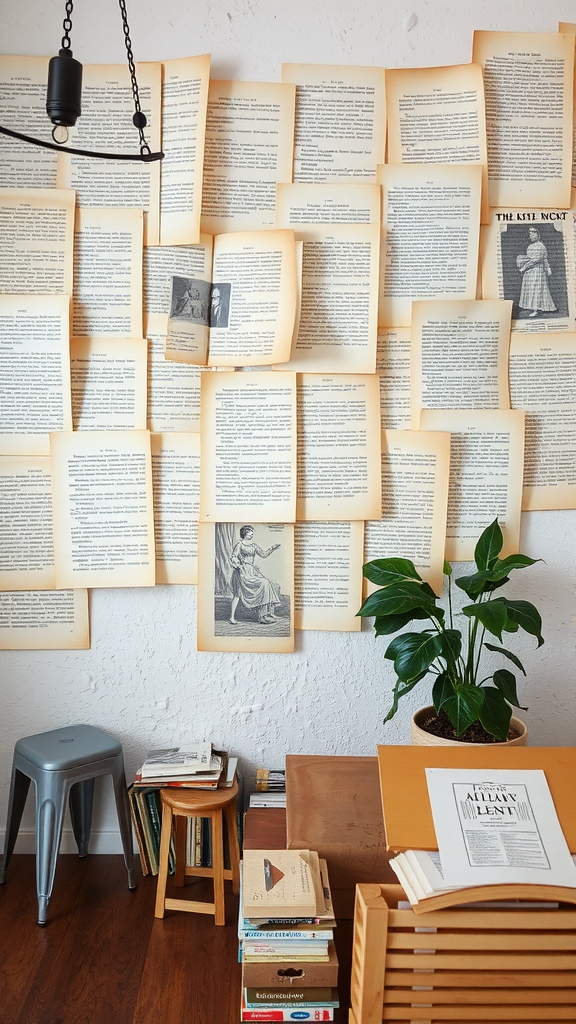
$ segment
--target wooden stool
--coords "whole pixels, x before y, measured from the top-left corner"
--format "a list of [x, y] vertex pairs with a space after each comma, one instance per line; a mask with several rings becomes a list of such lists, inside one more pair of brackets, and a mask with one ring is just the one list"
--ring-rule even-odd
[[[155, 908], [155, 917], [162, 918], [166, 909], [213, 914], [217, 925], [225, 925], [224, 879], [232, 879], [234, 893], [239, 893], [239, 850], [236, 813], [237, 782], [231, 788], [209, 791], [164, 788], [160, 790], [163, 809], [157, 894]], [[186, 876], [200, 876], [212, 878], [214, 887], [214, 903], [165, 897], [173, 819], [175, 817], [175, 859], [176, 865], [175, 884], [183, 887]], [[212, 867], [196, 867], [186, 865], [186, 818], [197, 817], [211, 818], [212, 858]], [[223, 812], [226, 818], [231, 869], [224, 869]]]

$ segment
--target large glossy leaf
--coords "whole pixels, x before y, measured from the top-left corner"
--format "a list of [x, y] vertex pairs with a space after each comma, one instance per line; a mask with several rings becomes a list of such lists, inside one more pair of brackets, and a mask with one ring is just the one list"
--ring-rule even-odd
[[497, 518], [482, 533], [476, 545], [474, 555], [475, 560], [478, 570], [483, 570], [490, 569], [496, 560], [503, 546], [503, 536]]
[[381, 587], [406, 580], [422, 581], [412, 561], [402, 558], [389, 558], [387, 559], [377, 559], [366, 563], [363, 567], [363, 576]]
[[455, 579], [455, 584], [466, 593], [469, 597], [473, 599], [483, 592], [488, 582], [490, 582], [491, 576], [489, 570], [483, 570], [470, 575], [461, 577]]
[[491, 573], [493, 579], [497, 580], [501, 579], [508, 574], [511, 570], [531, 566], [542, 559], [533, 559], [520, 553], [510, 555], [502, 560], [498, 559], [492, 568]]
[[506, 601], [506, 605], [509, 618], [527, 632], [538, 639], [538, 648], [545, 642], [541, 634], [542, 624], [541, 616], [537, 610], [530, 602], [522, 601]]
[[526, 677], [526, 673], [524, 667], [518, 658], [515, 654], [501, 647], [485, 642], [484, 646], [489, 650], [493, 652], [502, 654], [507, 658], [518, 668], [522, 671]]
[[416, 582], [409, 581], [391, 585], [376, 591], [368, 597], [357, 614], [361, 616], [377, 615], [382, 616], [394, 615], [418, 608], [429, 609], [428, 614], [435, 610], [435, 603], [429, 595], [425, 593], [422, 586]]
[[516, 686], [516, 678], [508, 669], [498, 669], [493, 676], [493, 681], [495, 686], [507, 702], [523, 710], [527, 710], [527, 708], [520, 705], [518, 700]]
[[441, 644], [441, 652], [444, 658], [448, 660], [456, 661], [460, 656], [462, 645], [462, 638], [460, 630], [449, 629], [445, 629], [440, 636]]
[[477, 619], [489, 632], [496, 636], [501, 642], [502, 638], [502, 632], [506, 627], [508, 620], [507, 608], [504, 599], [495, 599], [495, 600], [469, 606], [463, 607], [462, 611], [466, 616]]
[[395, 615], [381, 616], [376, 616], [374, 623], [375, 636], [389, 635], [398, 631], [415, 619], [425, 619], [429, 618], [428, 613], [420, 609], [414, 609], [414, 610]]
[[443, 703], [442, 708], [447, 714], [458, 735], [462, 734], [469, 725], [478, 720], [484, 703], [484, 689], [473, 686], [462, 686], [455, 689], [454, 694], [446, 698]]
[[450, 576], [451, 576], [453, 571], [452, 568], [451, 564], [446, 560], [444, 560], [443, 565], [443, 575]]
[[504, 741], [508, 738], [509, 725], [512, 714], [512, 710], [499, 690], [493, 687], [483, 687], [484, 702], [479, 715], [480, 721], [484, 728], [499, 741]]
[[385, 652], [385, 657], [394, 661], [394, 668], [398, 677], [407, 682], [424, 673], [441, 652], [441, 640], [438, 634], [425, 631], [420, 633], [407, 633], [395, 638]]
[[393, 691], [393, 699], [392, 704], [383, 721], [385, 723], [393, 718], [397, 711], [400, 698], [404, 696], [412, 690], [426, 673], [423, 673], [422, 675], [408, 682], [397, 678]]
[[445, 700], [454, 694], [454, 687], [447, 673], [444, 672], [439, 674], [434, 683], [432, 691], [432, 698], [436, 713], [439, 713]]

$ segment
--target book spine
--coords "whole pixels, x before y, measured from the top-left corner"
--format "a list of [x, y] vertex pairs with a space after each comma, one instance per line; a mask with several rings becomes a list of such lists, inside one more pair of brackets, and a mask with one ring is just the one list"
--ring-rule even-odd
[[138, 845], [142, 873], [144, 877], [150, 873], [150, 865], [147, 857], [145, 840], [143, 835], [136, 795], [133, 784], [128, 790], [129, 800], [132, 820]]
[[315, 1003], [320, 1004], [337, 1003], [337, 989], [323, 987], [313, 988], [281, 989], [262, 987], [250, 987], [244, 989], [244, 1000], [247, 1005], [254, 1003], [286, 1004]]
[[249, 929], [240, 927], [238, 934], [239, 939], [250, 942], [259, 942], [266, 941], [270, 942], [298, 940], [314, 940], [327, 941], [333, 939], [334, 935], [333, 929], [317, 930], [288, 930], [284, 931], [271, 929], [269, 930]]
[[333, 1014], [333, 1008], [323, 1008], [311, 1009], [307, 1010], [300, 1008], [290, 1008], [283, 1010], [266, 1008], [262, 1010], [242, 1008], [241, 1013], [241, 1021], [293, 1021], [297, 1020], [318, 1021], [330, 1021], [334, 1019]]

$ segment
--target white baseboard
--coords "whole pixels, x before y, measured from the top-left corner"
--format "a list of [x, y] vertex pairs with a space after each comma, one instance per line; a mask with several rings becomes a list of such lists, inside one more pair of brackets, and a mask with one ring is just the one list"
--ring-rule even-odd
[[[121, 839], [119, 831], [94, 831], [91, 834], [89, 845], [89, 854], [119, 854], [123, 852]], [[20, 830], [17, 838], [14, 854], [35, 854], [35, 830]], [[77, 854], [78, 851], [72, 830], [63, 830], [60, 853], [65, 854]], [[0, 853], [4, 848], [5, 830], [1, 830], [0, 835]], [[135, 841], [134, 846], [134, 852], [138, 854], [138, 848]]]

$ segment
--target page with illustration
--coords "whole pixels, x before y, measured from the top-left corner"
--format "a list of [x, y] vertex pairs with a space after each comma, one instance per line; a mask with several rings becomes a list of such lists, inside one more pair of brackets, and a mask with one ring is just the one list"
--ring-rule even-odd
[[213, 239], [208, 235], [201, 235], [198, 245], [150, 247], [144, 249], [143, 270], [144, 329], [147, 334], [163, 334], [166, 338], [166, 360], [205, 366], [208, 352]]

